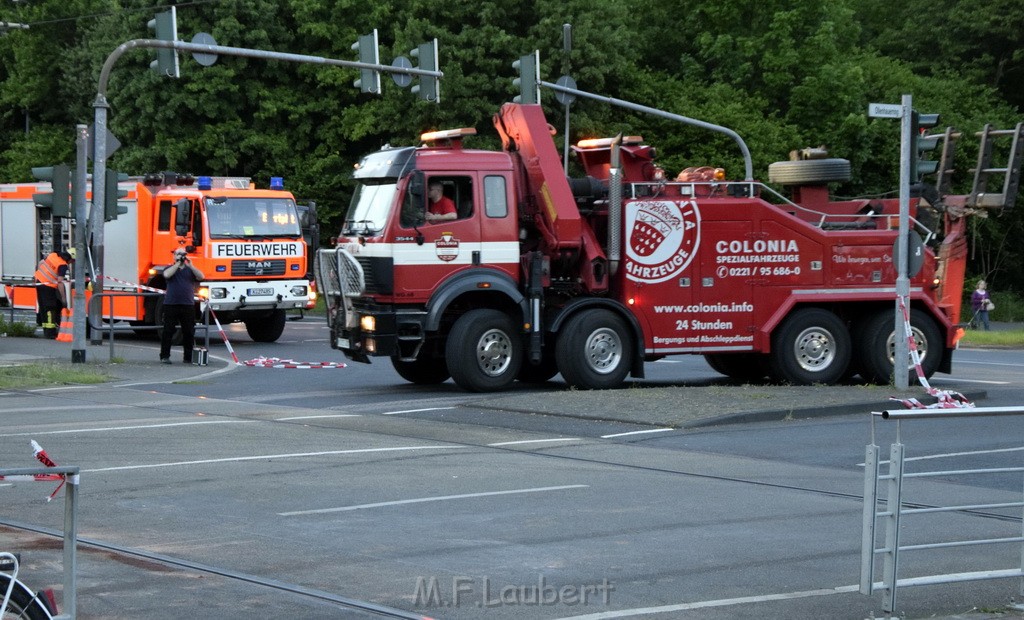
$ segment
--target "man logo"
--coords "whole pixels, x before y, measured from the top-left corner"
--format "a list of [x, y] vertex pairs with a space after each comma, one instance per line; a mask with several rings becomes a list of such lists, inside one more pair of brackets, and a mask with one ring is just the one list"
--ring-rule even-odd
[[273, 265], [271, 261], [249, 261], [248, 266], [249, 269], [252, 270], [254, 275], [263, 275], [264, 269], [269, 268]]

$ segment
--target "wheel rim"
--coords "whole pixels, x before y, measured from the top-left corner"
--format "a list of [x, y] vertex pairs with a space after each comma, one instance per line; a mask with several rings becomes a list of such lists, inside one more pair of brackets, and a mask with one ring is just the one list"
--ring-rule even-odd
[[622, 357], [622, 345], [617, 333], [613, 329], [603, 328], [593, 332], [587, 339], [585, 349], [586, 362], [593, 371], [600, 374], [609, 374], [617, 368]]
[[476, 358], [481, 371], [488, 376], [495, 377], [499, 376], [506, 371], [511, 363], [513, 346], [511, 340], [505, 332], [497, 329], [491, 329], [481, 335], [476, 348]]
[[794, 344], [795, 358], [798, 364], [803, 370], [811, 372], [819, 372], [829, 367], [836, 358], [836, 348], [834, 336], [828, 331], [819, 327], [814, 327], [803, 330], [797, 337]]
[[[921, 363], [926, 359], [927, 353], [927, 340], [923, 332], [919, 328], [911, 326], [911, 331]], [[890, 335], [887, 341], [887, 353], [889, 362], [895, 367], [895, 348], [896, 335], [894, 330]], [[913, 368], [912, 356], [908, 362], [908, 368]]]

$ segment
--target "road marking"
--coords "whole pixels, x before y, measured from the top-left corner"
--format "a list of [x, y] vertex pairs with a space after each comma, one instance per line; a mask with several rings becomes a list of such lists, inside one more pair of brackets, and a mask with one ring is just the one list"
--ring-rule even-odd
[[362, 417], [358, 414], [333, 414], [329, 415], [315, 415], [301, 416], [278, 418], [274, 419], [277, 421], [288, 421], [310, 419], [330, 418], [353, 417]]
[[859, 591], [859, 586], [840, 586], [840, 587], [785, 593], [723, 599], [663, 606], [611, 611], [560, 618], [556, 620], [603, 620], [615, 618], [622, 618], [650, 614], [665, 613], [766, 602], [834, 595]]
[[408, 413], [415, 413], [433, 411], [446, 410], [455, 409], [456, 407], [453, 406], [449, 407], [442, 407], [428, 408], [405, 410], [386, 412], [382, 412], [381, 415], [394, 415]]
[[[103, 405], [83, 405], [74, 407], [75, 411], [92, 410], [98, 409], [103, 410], [116, 409], [134, 407], [134, 405], [101, 404]], [[35, 407], [28, 407], [5, 409], [3, 413], [22, 413], [47, 411], [47, 409], [37, 406]]]
[[636, 431], [613, 434], [606, 435], [602, 435], [601, 438], [606, 439], [610, 438], [614, 438], [633, 435], [666, 432], [676, 430], [672, 428], [660, 428], [658, 429], [653, 429]]
[[340, 512], [382, 507], [420, 503], [494, 496], [565, 490], [590, 487], [587, 485], [566, 485], [564, 486], [546, 487], [522, 489], [504, 491], [484, 492], [468, 494], [441, 496], [419, 498], [348, 506], [278, 513], [281, 516], [294, 516]]
[[997, 385], [1009, 385], [1011, 382], [1001, 381], [975, 380], [956, 378], [942, 379], [944, 378], [934, 378], [930, 380], [933, 384], [948, 384], [971, 383]]
[[257, 460], [300, 458], [337, 455], [387, 452], [392, 451], [435, 450], [456, 449], [466, 447], [458, 445], [449, 445], [447, 446], [411, 446], [390, 448], [360, 449], [299, 453], [292, 453], [209, 459], [125, 466], [80, 470], [84, 473], [92, 473], [146, 469], [207, 464], [250, 461]]
[[563, 442], [582, 441], [578, 438], [554, 438], [550, 439], [525, 440], [515, 441], [501, 442], [485, 444], [490, 447], [527, 444], [555, 442]]
[[70, 434], [79, 433], [113, 431], [175, 427], [197, 425], [248, 423], [254, 420], [213, 420], [211, 421], [172, 423], [130, 426], [72, 429], [49, 431], [39, 431], [18, 433], [0, 434], [0, 437], [10, 437], [43, 435]]

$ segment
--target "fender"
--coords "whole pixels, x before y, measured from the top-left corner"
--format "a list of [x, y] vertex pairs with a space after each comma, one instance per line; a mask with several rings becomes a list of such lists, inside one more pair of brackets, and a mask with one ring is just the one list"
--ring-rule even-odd
[[432, 296], [426, 306], [427, 314], [424, 326], [427, 331], [438, 331], [441, 318], [449, 305], [461, 295], [471, 292], [477, 293], [488, 292], [503, 295], [512, 304], [518, 307], [523, 316], [527, 316], [528, 309], [526, 299], [515, 281], [507, 273], [491, 268], [480, 267], [459, 272], [444, 282]]
[[553, 333], [558, 332], [567, 319], [578, 311], [587, 308], [603, 308], [608, 309], [625, 319], [634, 336], [634, 353], [631, 374], [634, 378], [644, 378], [644, 338], [641, 326], [631, 311], [623, 304], [614, 299], [577, 297], [573, 299], [567, 304], [550, 312], [547, 316], [547, 326], [546, 331]]

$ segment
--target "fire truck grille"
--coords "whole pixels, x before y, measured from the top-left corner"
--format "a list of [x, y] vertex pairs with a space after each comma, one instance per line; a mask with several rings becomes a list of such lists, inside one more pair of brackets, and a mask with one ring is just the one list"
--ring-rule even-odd
[[393, 276], [394, 264], [392, 258], [358, 256], [356, 258], [362, 268], [366, 293], [371, 294], [389, 295], [393, 293], [394, 287], [394, 280]]
[[231, 275], [237, 277], [255, 276], [256, 277], [285, 275], [287, 266], [285, 259], [265, 259], [263, 260], [236, 260], [231, 262]]

